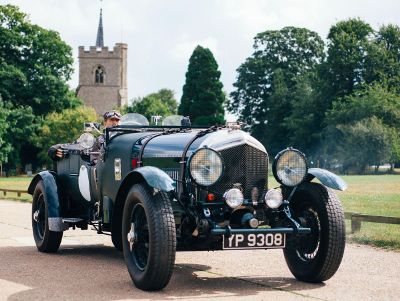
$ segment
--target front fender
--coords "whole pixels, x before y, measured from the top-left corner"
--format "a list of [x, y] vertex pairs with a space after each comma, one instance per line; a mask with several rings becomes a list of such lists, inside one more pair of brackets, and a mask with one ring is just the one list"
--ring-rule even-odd
[[145, 167], [140, 167], [131, 172], [134, 174], [139, 174], [142, 176], [149, 186], [156, 189], [167, 192], [174, 190], [174, 185], [175, 183], [167, 173], [158, 168], [150, 166], [143, 166]]
[[339, 190], [343, 191], [347, 189], [347, 184], [340, 177], [329, 171], [324, 169], [316, 168], [309, 168], [308, 171], [310, 181], [315, 177], [324, 185], [333, 189]]
[[61, 232], [65, 230], [65, 226], [63, 223], [62, 218], [60, 212], [60, 205], [59, 201], [58, 192], [55, 176], [52, 172], [46, 171], [42, 171], [33, 178], [29, 186], [28, 191], [32, 196], [36, 186], [39, 181], [42, 180], [45, 192], [44, 192], [48, 207], [48, 220], [49, 230], [56, 232]]

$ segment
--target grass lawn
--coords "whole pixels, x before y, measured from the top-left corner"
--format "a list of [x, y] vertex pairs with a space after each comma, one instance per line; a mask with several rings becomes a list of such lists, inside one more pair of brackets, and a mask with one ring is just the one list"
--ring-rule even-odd
[[[353, 212], [371, 215], [375, 215], [400, 217], [400, 175], [370, 175], [366, 176], [344, 176], [343, 178], [347, 183], [349, 187], [345, 192], [339, 192], [339, 196], [346, 212]], [[361, 231], [348, 236], [350, 241], [395, 249], [400, 251], [400, 225], [384, 224], [361, 222]], [[346, 221], [347, 230], [351, 230], [350, 221]]]
[[[400, 175], [368, 175], [364, 176], [341, 176], [348, 185], [348, 189], [344, 192], [336, 191], [343, 205], [344, 211], [371, 215], [400, 217]], [[354, 234], [350, 234], [351, 226], [349, 220], [346, 220], [347, 238], [350, 241], [382, 247], [394, 249], [400, 251], [400, 225], [384, 224], [361, 222], [361, 231]], [[279, 186], [273, 177], [269, 177], [269, 188]]]
[[[342, 201], [345, 212], [353, 212], [372, 215], [391, 216], [400, 217], [400, 175], [370, 175], [366, 176], [342, 176], [348, 185], [348, 189], [344, 192], [336, 191]], [[360, 232], [348, 235], [348, 240], [360, 243], [368, 244], [400, 250], [400, 225], [395, 225], [371, 223], [362, 222]], [[0, 178], [0, 188], [27, 190], [32, 177], [11, 177], [9, 178]], [[31, 201], [31, 196], [27, 194], [22, 194], [20, 198], [15, 193], [7, 193], [6, 198], [0, 191], [0, 198], [15, 199], [25, 201]], [[274, 178], [269, 176], [269, 187], [276, 187], [278, 185]], [[351, 229], [349, 221], [346, 221], [347, 233]]]
[[[2, 188], [6, 189], [27, 190], [30, 183], [33, 177], [1, 177], [0, 180], [0, 189]], [[13, 193], [7, 192], [6, 196], [3, 195], [3, 192], [0, 191], [0, 198], [7, 199], [12, 199], [24, 201], [31, 201], [32, 197], [31, 195], [27, 194], [21, 194], [21, 197], [18, 197], [16, 193]]]

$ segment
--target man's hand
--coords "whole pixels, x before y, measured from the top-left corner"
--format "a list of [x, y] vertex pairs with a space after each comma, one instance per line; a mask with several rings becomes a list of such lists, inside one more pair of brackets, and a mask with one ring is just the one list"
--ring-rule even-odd
[[61, 158], [65, 157], [64, 156], [64, 153], [63, 152], [59, 147], [56, 151], [56, 157]]

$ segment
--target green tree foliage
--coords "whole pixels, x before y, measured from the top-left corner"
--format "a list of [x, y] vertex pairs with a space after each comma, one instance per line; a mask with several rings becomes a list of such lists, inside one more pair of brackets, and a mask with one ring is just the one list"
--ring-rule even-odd
[[[365, 170], [365, 164], [370, 164], [379, 165], [383, 163], [394, 163], [400, 160], [399, 152], [400, 144], [400, 96], [390, 91], [378, 84], [369, 86], [366, 86], [365, 89], [356, 91], [352, 94], [334, 102], [333, 109], [328, 112], [327, 117], [328, 129], [327, 127], [328, 140], [333, 141], [337, 148], [335, 149], [337, 156], [343, 159], [353, 151], [354, 152], [355, 143], [360, 143], [358, 152], [369, 150], [374, 147], [380, 147], [375, 149], [376, 153], [369, 162], [361, 160], [359, 165], [354, 161], [346, 161], [347, 163], [352, 162], [352, 165], [360, 167], [359, 171]], [[361, 138], [354, 138], [354, 142], [349, 142], [352, 137], [358, 135], [365, 135], [365, 139], [371, 139], [371, 145], [366, 148], [367, 140], [361, 144]], [[371, 126], [369, 128], [367, 120], [371, 122]], [[381, 138], [376, 137], [381, 133]], [[372, 133], [367, 133], [369, 129]], [[383, 138], [385, 143], [381, 142]], [[349, 137], [345, 136], [349, 133]]]
[[366, 173], [368, 165], [373, 165], [378, 166], [388, 162], [391, 158], [393, 153], [392, 140], [392, 133], [377, 117], [373, 116], [373, 117], [363, 119], [354, 123], [337, 125], [337, 129], [340, 133], [341, 139], [338, 140], [337, 151], [339, 162], [341, 162], [343, 166], [343, 171], [346, 172], [350, 169], [355, 168], [358, 173]]
[[328, 56], [321, 75], [326, 78], [327, 83], [329, 83], [329, 90], [325, 92], [327, 96], [333, 98], [351, 94], [355, 88], [365, 83], [366, 73], [366, 68], [365, 64], [366, 58], [370, 49], [370, 40], [373, 35], [373, 30], [370, 25], [359, 19], [349, 19], [344, 21], [340, 21], [331, 27], [328, 36]]
[[308, 74], [313, 73], [324, 58], [324, 43], [317, 33], [304, 28], [286, 27], [280, 30], [271, 30], [260, 33], [255, 37], [254, 52], [237, 70], [238, 74], [237, 81], [233, 84], [236, 90], [232, 92], [228, 108], [231, 112], [236, 114], [251, 127], [251, 132], [266, 145], [271, 153], [276, 153], [288, 144], [291, 133], [287, 127], [287, 123], [291, 124], [295, 121], [285, 121], [285, 119], [292, 114], [293, 106], [293, 98], [296, 94], [300, 86], [299, 81], [304, 81]]
[[[258, 34], [255, 39], [254, 52], [238, 69], [238, 77], [227, 108], [237, 115], [249, 125], [252, 133], [263, 142], [272, 154], [289, 145], [299, 148], [306, 152], [312, 160], [321, 166], [330, 167], [337, 166], [339, 158], [346, 169], [353, 168], [364, 171], [366, 165], [399, 162], [400, 144], [399, 112], [400, 100], [400, 28], [394, 25], [381, 26], [378, 31], [374, 31], [370, 25], [359, 19], [348, 19], [334, 24], [329, 31], [326, 54], [324, 50], [324, 44], [317, 34], [302, 28], [287, 27], [277, 31], [268, 31]], [[357, 163], [357, 156], [361, 158], [360, 150], [365, 149], [370, 159], [362, 159]], [[381, 148], [372, 155], [371, 150], [374, 146]], [[370, 139], [370, 148], [365, 147]]]
[[186, 73], [186, 81], [183, 87], [183, 93], [180, 104], [177, 112], [182, 115], [189, 116], [193, 124], [201, 125], [224, 124], [224, 110], [223, 106], [225, 101], [225, 95], [222, 90], [223, 86], [220, 80], [221, 73], [218, 69], [218, 65], [211, 51], [207, 48], [197, 46], [190, 57], [188, 69]]
[[381, 26], [379, 30], [374, 34], [374, 38], [371, 43], [366, 61], [366, 81], [369, 83], [375, 82], [388, 87], [389, 90], [399, 94], [400, 92], [400, 28], [396, 25], [390, 24], [386, 26]]
[[[6, 134], [10, 125], [6, 122], [0, 122], [0, 162], [8, 162], [8, 155], [12, 149], [10, 142], [6, 140]], [[5, 106], [0, 97], [0, 120], [4, 121], [7, 120], [10, 110]]]
[[167, 89], [162, 89], [155, 93], [152, 93], [142, 98], [136, 98], [131, 105], [121, 109], [123, 113], [138, 113], [144, 115], [149, 121], [151, 118], [151, 116], [163, 116], [163, 117], [176, 114], [178, 105], [176, 100], [174, 96], [174, 91]]
[[45, 115], [50, 112], [57, 111], [78, 105], [80, 102], [69, 89], [66, 81], [71, 77], [73, 60], [71, 47], [62, 41], [58, 33], [54, 31], [45, 29], [31, 23], [25, 14], [15, 6], [9, 5], [0, 5], [0, 92], [4, 102], [11, 103], [16, 107], [21, 106], [31, 106], [35, 115]]
[[37, 134], [34, 138], [34, 142], [40, 151], [38, 157], [41, 163], [50, 167], [51, 161], [47, 154], [48, 149], [53, 145], [61, 143], [70, 143], [76, 140], [83, 132], [83, 126], [84, 122], [90, 122], [98, 120], [95, 110], [92, 108], [82, 106], [72, 109], [65, 109], [59, 113], [57, 112], [50, 113], [43, 122], [37, 132]]
[[31, 23], [27, 16], [14, 5], [0, 5], [0, 94], [2, 111], [7, 113], [4, 117], [7, 123], [7, 129], [0, 139], [3, 140], [0, 159], [3, 163], [8, 152], [6, 168], [11, 169], [23, 170], [23, 165], [27, 163], [34, 163], [40, 146], [35, 147], [32, 139], [45, 116], [52, 112], [60, 112], [66, 108], [73, 108], [79, 106], [81, 102], [69, 88], [66, 82], [70, 77], [72, 72], [72, 50], [66, 43], [62, 41], [58, 33], [54, 31], [45, 29]]
[[8, 129], [4, 139], [11, 144], [12, 150], [9, 154], [7, 168], [16, 169], [22, 171], [24, 162], [34, 162], [38, 150], [31, 144], [31, 137], [33, 137], [38, 127], [35, 116], [31, 107], [27, 106], [20, 106], [18, 107], [11, 107], [7, 116], [6, 121], [8, 125]]
[[174, 91], [169, 89], [164, 88], [155, 93], [149, 94], [148, 97], [152, 97], [159, 98], [161, 102], [167, 106], [169, 111], [168, 114], [177, 114], [178, 106], [177, 100], [176, 100]]
[[307, 153], [308, 156], [313, 156], [316, 152], [318, 150], [321, 138], [322, 123], [324, 119], [325, 112], [318, 109], [321, 107], [319, 91], [316, 88], [318, 83], [317, 82], [316, 73], [309, 72], [311, 73], [298, 78], [295, 86], [293, 89], [293, 93], [290, 98], [291, 114], [284, 118], [282, 125], [288, 133], [288, 144]]
[[327, 116], [329, 124], [341, 124], [348, 123], [351, 121], [357, 121], [375, 116], [384, 122], [385, 125], [396, 128], [400, 131], [400, 95], [390, 92], [384, 87], [378, 84], [366, 86], [365, 89], [357, 91], [350, 95], [343, 98], [343, 99], [336, 101], [333, 105], [333, 109], [328, 112]]

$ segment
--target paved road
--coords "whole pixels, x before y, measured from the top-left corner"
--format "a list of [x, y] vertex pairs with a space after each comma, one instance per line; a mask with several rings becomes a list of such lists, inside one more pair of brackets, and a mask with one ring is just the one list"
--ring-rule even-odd
[[0, 201], [0, 300], [155, 300], [207, 300], [211, 298], [218, 300], [361, 300], [400, 300], [400, 253], [379, 250], [368, 247], [351, 244], [347, 245], [343, 262], [336, 275], [324, 284], [313, 285], [296, 281], [288, 271], [281, 250], [259, 251], [194, 252], [178, 252], [174, 273], [170, 284], [161, 292], [151, 293], [140, 291], [133, 286], [126, 269], [122, 254], [113, 248], [108, 236], [97, 235], [94, 231], [71, 230], [65, 233], [60, 250], [55, 254], [43, 254], [36, 251], [31, 233], [30, 218], [30, 204], [7, 201]]

